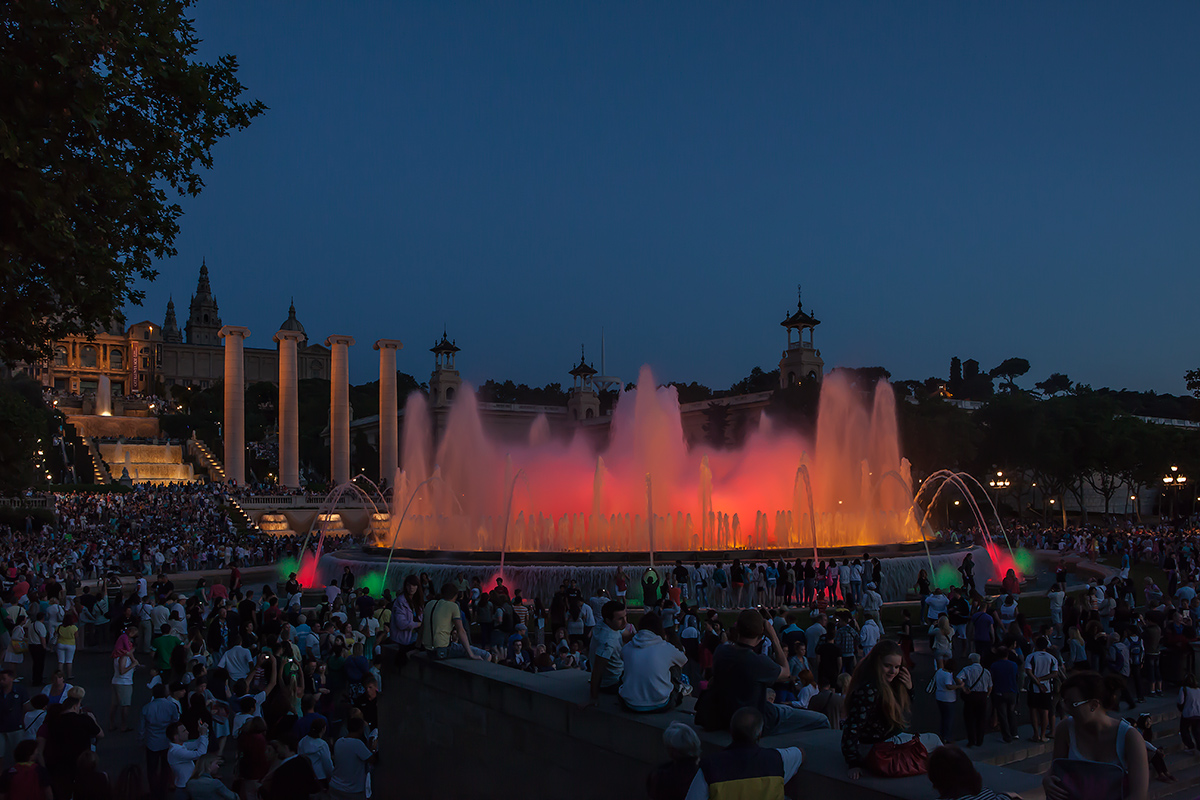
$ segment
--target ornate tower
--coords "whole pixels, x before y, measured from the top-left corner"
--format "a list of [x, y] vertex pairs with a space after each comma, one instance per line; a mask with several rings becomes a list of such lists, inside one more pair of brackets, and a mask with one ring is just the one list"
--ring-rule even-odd
[[196, 293], [191, 297], [189, 317], [185, 327], [187, 343], [221, 347], [219, 332], [222, 327], [216, 298], [212, 293], [206, 264], [202, 261]]
[[598, 417], [600, 413], [600, 402], [598, 393], [593, 383], [593, 379], [598, 373], [590, 364], [586, 363], [583, 349], [581, 345], [581, 361], [568, 373], [574, 377], [574, 384], [569, 393], [567, 405], [569, 414], [572, 420], [576, 421]]
[[455, 354], [460, 351], [453, 342], [448, 340], [445, 330], [442, 338], [430, 351], [435, 354], [435, 368], [429, 381], [430, 407], [434, 409], [450, 407], [463, 381], [455, 367]]
[[787, 317], [781, 324], [787, 331], [787, 348], [783, 353], [779, 363], [780, 373], [780, 384], [782, 388], [809, 380], [821, 381], [823, 377], [823, 361], [818, 350], [813, 346], [813, 329], [820, 324], [819, 320], [802, 310], [802, 292], [798, 286], [799, 299], [796, 312]]
[[162, 331], [162, 335], [164, 343], [183, 343], [183, 336], [177, 324], [176, 313], [173, 302], [173, 298], [169, 298], [166, 310], [166, 314]]

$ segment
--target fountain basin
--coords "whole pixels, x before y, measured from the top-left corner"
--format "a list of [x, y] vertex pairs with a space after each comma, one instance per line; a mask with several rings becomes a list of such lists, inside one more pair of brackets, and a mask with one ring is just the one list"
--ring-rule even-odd
[[[649, 553], [567, 553], [510, 553], [505, 556], [504, 581], [511, 589], [520, 588], [527, 599], [540, 598], [547, 602], [564, 580], [576, 580], [585, 597], [597, 595], [602, 588], [615, 597], [615, 569], [622, 566], [629, 581], [629, 599], [640, 600], [640, 575], [650, 564]], [[989, 575], [994, 567], [985, 547], [938, 545], [927, 556], [922, 546], [896, 545], [869, 550], [882, 561], [883, 581], [880, 591], [885, 602], [904, 600], [922, 568], [929, 570], [931, 561], [935, 573], [947, 567], [956, 570], [968, 552], [974, 556], [977, 574]], [[407, 575], [426, 573], [436, 588], [462, 575], [469, 581], [478, 576], [485, 588], [491, 587], [500, 573], [499, 552], [467, 552], [395, 550], [384, 586], [396, 592]], [[317, 566], [315, 580], [321, 585], [340, 578], [347, 566], [356, 577], [383, 576], [389, 558], [386, 547], [344, 548], [321, 556]], [[750, 565], [767, 559], [808, 560], [804, 550], [774, 551], [737, 550], [719, 553], [655, 552], [653, 561], [661, 573], [679, 559], [690, 569], [697, 561], [710, 566], [719, 560], [727, 566], [735, 557]], [[821, 560], [861, 557], [863, 548], [820, 551]]]

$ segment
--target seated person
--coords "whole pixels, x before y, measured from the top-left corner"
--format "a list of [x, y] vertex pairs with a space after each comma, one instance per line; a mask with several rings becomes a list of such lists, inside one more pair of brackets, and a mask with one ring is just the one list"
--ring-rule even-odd
[[638, 630], [631, 641], [623, 647], [621, 655], [624, 666], [623, 681], [618, 691], [620, 702], [626, 709], [637, 712], [651, 712], [668, 710], [678, 705], [683, 695], [680, 677], [682, 668], [687, 662], [687, 656], [679, 649], [665, 641], [662, 620], [656, 613], [651, 612], [643, 615], [638, 625]]

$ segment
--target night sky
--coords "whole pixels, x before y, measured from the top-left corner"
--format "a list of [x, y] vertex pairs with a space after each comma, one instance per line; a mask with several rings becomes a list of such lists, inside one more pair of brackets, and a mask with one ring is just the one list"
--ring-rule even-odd
[[299, 317], [315, 342], [332, 333], [353, 334], [352, 382], [376, 378], [375, 338], [401, 338], [398, 367], [427, 380], [443, 324], [462, 349], [458, 364], [466, 379], [507, 378], [530, 383], [567, 382], [582, 342], [598, 368], [601, 329], [606, 330], [608, 373], [633, 381], [642, 362], [654, 365], [659, 380], [696, 380], [722, 389], [757, 365], [774, 369], [786, 339], [779, 322], [795, 308], [797, 283], [803, 283], [805, 307], [823, 320], [815, 338], [828, 367], [883, 365], [898, 379], [946, 376], [950, 357], [977, 358], [986, 369], [1013, 355], [1032, 362], [1025, 387], [1057, 370], [1092, 385], [1183, 393], [1183, 372], [1200, 364], [1195, 311], [1200, 282], [1200, 4], [1034, 3], [540, 3], [256, 3], [201, 1], [195, 12], [204, 58], [236, 53], [242, 82], [271, 108], [248, 129], [219, 144], [203, 195], [185, 202], [177, 251], [130, 318], [160, 322], [168, 295], [174, 295], [182, 326], [202, 256], [207, 259], [224, 322], [251, 328], [248, 346], [269, 347], [294, 295]]

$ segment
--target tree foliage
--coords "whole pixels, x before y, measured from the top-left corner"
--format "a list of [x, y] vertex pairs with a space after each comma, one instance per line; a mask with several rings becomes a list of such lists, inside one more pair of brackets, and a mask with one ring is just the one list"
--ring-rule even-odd
[[1048, 396], [1053, 396], [1058, 394], [1069, 393], [1072, 389], [1074, 384], [1067, 375], [1060, 373], [1053, 373], [1046, 380], [1036, 383], [1035, 387], [1044, 394]]
[[1013, 357], [1007, 359], [989, 372], [989, 378], [1002, 378], [1006, 390], [1011, 392], [1016, 389], [1015, 379], [1028, 373], [1030, 365], [1026, 359]]
[[89, 333], [120, 318], [123, 305], [143, 299], [134, 281], [155, 278], [152, 261], [173, 255], [181, 208], [168, 194], [196, 196], [204, 186], [199, 169], [212, 167], [211, 148], [233, 130], [246, 128], [266, 107], [258, 101], [243, 101], [235, 57], [227, 55], [210, 64], [195, 59], [199, 39], [185, 13], [194, 0], [158, 0], [146, 3], [97, 2], [84, 0], [27, 0], [0, 4], [0, 75], [3, 82], [0, 134], [0, 361], [31, 360], [48, 355], [51, 341], [73, 333]]

